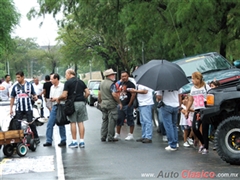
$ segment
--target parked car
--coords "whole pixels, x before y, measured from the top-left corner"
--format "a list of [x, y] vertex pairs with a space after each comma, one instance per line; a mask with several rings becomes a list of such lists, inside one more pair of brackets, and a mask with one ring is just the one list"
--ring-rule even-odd
[[202, 73], [204, 81], [208, 83], [215, 79], [217, 80], [223, 85], [234, 83], [240, 79], [240, 69], [236, 68], [236, 66], [234, 66], [225, 58], [216, 52], [211, 52], [209, 53], [201, 54], [189, 57], [184, 58], [174, 61], [173, 62], [177, 64], [182, 68], [186, 75], [189, 80], [190, 83], [182, 87], [183, 93], [189, 93], [192, 86], [191, 77], [192, 73], [196, 71], [198, 71]]
[[90, 94], [88, 98], [88, 104], [91, 106], [95, 105], [94, 104], [98, 99], [98, 94], [100, 86], [100, 83], [95, 83], [92, 89], [91, 88]]
[[[88, 103], [91, 107], [92, 106], [95, 104], [93, 103], [97, 101], [97, 96], [93, 94], [95, 94], [98, 93], [99, 87], [100, 84], [102, 80], [100, 79], [92, 79], [88, 81], [88, 85], [87, 86], [90, 92], [90, 94], [88, 98]], [[98, 89], [96, 89], [97, 87]]]

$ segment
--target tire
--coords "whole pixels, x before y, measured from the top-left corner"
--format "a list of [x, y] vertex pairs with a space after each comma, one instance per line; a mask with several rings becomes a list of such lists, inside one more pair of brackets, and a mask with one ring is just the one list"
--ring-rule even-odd
[[158, 112], [157, 108], [153, 108], [152, 111], [152, 117], [154, 126], [157, 127], [159, 126], [158, 116]]
[[35, 139], [31, 139], [29, 145], [30, 143], [29, 149], [33, 151], [34, 153], [35, 149], [36, 151], [37, 145], [34, 140]]
[[235, 165], [240, 165], [240, 120], [240, 116], [232, 116], [222, 121], [220, 125], [218, 127], [216, 131], [214, 140], [217, 150], [218, 155], [220, 156], [222, 160], [226, 161], [228, 163]]
[[12, 156], [14, 152], [14, 146], [10, 144], [6, 144], [8, 145], [4, 145], [3, 150], [4, 155], [8, 157]]
[[28, 148], [25, 144], [21, 143], [19, 143], [17, 147], [17, 153], [20, 157], [24, 157], [27, 153], [28, 152]]
[[90, 106], [94, 106], [94, 101], [91, 95], [89, 97], [89, 104]]

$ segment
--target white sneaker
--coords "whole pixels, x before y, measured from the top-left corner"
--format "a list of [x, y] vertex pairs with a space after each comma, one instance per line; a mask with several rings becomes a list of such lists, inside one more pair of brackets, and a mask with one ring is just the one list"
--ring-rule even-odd
[[114, 139], [120, 139], [120, 134], [116, 133], [115, 134]]
[[178, 149], [176, 148], [172, 148], [169, 146], [168, 145], [165, 149], [165, 150], [170, 151], [176, 151]]
[[176, 147], [179, 148], [179, 143], [178, 144], [177, 142]]
[[189, 145], [193, 145], [194, 143], [193, 139], [189, 138], [187, 138], [187, 141]]
[[134, 134], [128, 133], [128, 135], [125, 139], [125, 140], [130, 141], [130, 140], [134, 140], [133, 135]]
[[187, 141], [184, 143], [183, 142], [183, 146], [186, 147], [190, 147], [190, 146]]
[[162, 140], [165, 142], [168, 142], [167, 136], [163, 136]]

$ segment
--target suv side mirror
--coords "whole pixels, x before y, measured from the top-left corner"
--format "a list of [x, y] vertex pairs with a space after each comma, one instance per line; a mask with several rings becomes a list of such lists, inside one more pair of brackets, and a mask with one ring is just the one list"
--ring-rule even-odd
[[233, 62], [233, 65], [238, 68], [240, 68], [240, 60], [237, 60]]

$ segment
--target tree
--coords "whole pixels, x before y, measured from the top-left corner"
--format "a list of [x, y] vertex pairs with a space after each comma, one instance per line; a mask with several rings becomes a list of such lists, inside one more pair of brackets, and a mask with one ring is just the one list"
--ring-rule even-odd
[[0, 43], [0, 59], [3, 54], [3, 53], [7, 51], [11, 51], [12, 42], [11, 37], [11, 33], [16, 25], [18, 24], [20, 15], [16, 10], [12, 0], [1, 0], [0, 3]]

